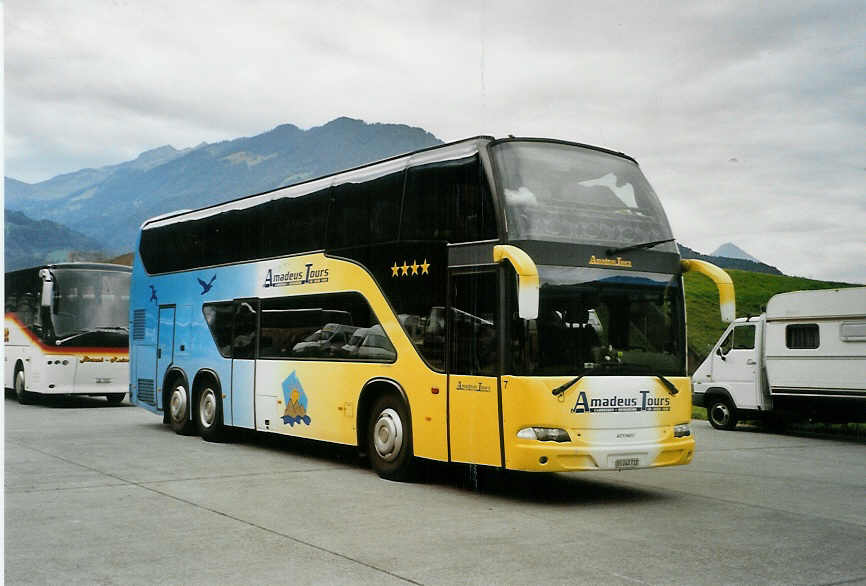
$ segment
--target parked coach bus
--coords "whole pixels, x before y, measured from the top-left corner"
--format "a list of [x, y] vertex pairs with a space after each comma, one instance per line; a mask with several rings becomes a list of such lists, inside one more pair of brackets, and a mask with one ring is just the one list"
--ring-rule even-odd
[[131, 401], [160, 415], [179, 433], [197, 433], [212, 441], [228, 426], [359, 446], [383, 478], [405, 478], [415, 457], [532, 471], [624, 469], [684, 464], [692, 460], [691, 389], [686, 370], [685, 308], [681, 274], [696, 269], [717, 281], [728, 319], [733, 319], [733, 289], [725, 273], [703, 262], [681, 261], [662, 207], [635, 161], [622, 153], [557, 140], [478, 137], [424, 150], [211, 207], [155, 218], [143, 224], [132, 273]]
[[5, 273], [4, 386], [15, 390], [19, 403], [30, 403], [45, 394], [77, 394], [105, 396], [110, 403], [121, 403], [129, 388], [128, 328], [129, 294], [131, 268], [118, 265], [94, 263], [65, 263], [47, 265]]

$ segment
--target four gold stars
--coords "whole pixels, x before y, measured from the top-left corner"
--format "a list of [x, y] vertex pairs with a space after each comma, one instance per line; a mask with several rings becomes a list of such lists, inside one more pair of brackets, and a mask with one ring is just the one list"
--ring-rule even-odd
[[429, 275], [430, 265], [425, 257], [422, 263], [418, 263], [416, 259], [414, 259], [411, 265], [404, 259], [403, 264], [399, 265], [395, 262], [390, 268], [392, 277], [408, 276]]

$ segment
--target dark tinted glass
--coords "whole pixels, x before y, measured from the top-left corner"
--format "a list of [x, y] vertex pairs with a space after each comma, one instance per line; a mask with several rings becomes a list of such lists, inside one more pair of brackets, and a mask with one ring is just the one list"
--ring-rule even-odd
[[39, 322], [40, 305], [42, 282], [38, 275], [38, 269], [33, 269], [5, 274], [5, 312], [14, 314], [17, 320], [24, 326], [29, 327]]
[[250, 359], [255, 358], [255, 349], [257, 322], [257, 301], [245, 301], [237, 303], [236, 308], [233, 335], [233, 359]]
[[323, 190], [296, 198], [282, 198], [263, 204], [259, 220], [260, 230], [259, 234], [261, 257], [265, 258], [316, 250], [325, 249], [325, 234], [330, 197], [330, 189]]
[[401, 234], [402, 240], [441, 240], [451, 242], [464, 242], [494, 238], [496, 234], [491, 195], [482, 180], [483, 175], [477, 156], [453, 161], [434, 163], [410, 168], [407, 172], [407, 178]]
[[456, 276], [452, 278], [451, 345], [451, 362], [449, 368], [453, 373], [493, 376], [497, 374], [497, 358], [496, 311], [498, 298], [497, 291], [497, 275], [493, 272], [480, 273]]
[[203, 305], [202, 310], [205, 320], [208, 326], [216, 346], [223, 357], [231, 358], [233, 307], [232, 302], [225, 302], [223, 303], [208, 303]]
[[339, 293], [307, 296], [284, 297], [262, 300], [260, 358], [350, 359], [368, 361], [393, 361], [396, 357], [395, 351], [365, 299], [359, 293]]
[[795, 324], [786, 326], [786, 346], [791, 349], [814, 349], [818, 348], [820, 344], [819, 335], [819, 329], [817, 324]]
[[334, 205], [329, 217], [329, 249], [378, 243], [397, 239], [403, 183], [403, 171], [360, 183], [344, 183], [333, 188]]
[[266, 202], [247, 209], [227, 211], [207, 217], [144, 230], [141, 235], [140, 254], [147, 271], [152, 274], [273, 257], [302, 252], [323, 249], [325, 244], [325, 233], [330, 195], [328, 188], [319, 192], [295, 198], [282, 198]]
[[[680, 277], [653, 273], [625, 273], [610, 270], [540, 265], [539, 269], [540, 285], [538, 319], [532, 320], [514, 319], [510, 325], [512, 357], [515, 374], [536, 376], [579, 375], [606, 376], [660, 374], [664, 376], [684, 376], [686, 360], [684, 315]], [[516, 316], [516, 286], [510, 293], [509, 306]]]
[[737, 326], [734, 330], [734, 349], [754, 349], [755, 341], [755, 325], [747, 325], [745, 326]]

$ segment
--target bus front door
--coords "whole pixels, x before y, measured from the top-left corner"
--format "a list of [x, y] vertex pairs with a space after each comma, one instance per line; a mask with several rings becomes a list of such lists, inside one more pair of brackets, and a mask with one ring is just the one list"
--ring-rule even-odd
[[450, 279], [450, 305], [448, 315], [449, 354], [447, 363], [448, 373], [449, 438], [451, 461], [466, 462], [494, 466], [502, 465], [500, 430], [500, 401], [497, 323], [498, 291], [497, 283], [498, 275], [495, 271], [452, 273]]
[[[175, 328], [175, 306], [159, 307], [156, 358], [156, 376], [155, 380], [161, 385], [164, 380], [167, 369], [173, 361], [174, 338]], [[162, 388], [160, 388], [153, 398], [158, 409], [163, 409], [163, 397]]]
[[258, 313], [259, 305], [257, 299], [234, 300], [231, 389], [231, 415], [230, 424], [228, 417], [224, 417], [227, 423], [236, 427], [254, 428], [255, 355], [258, 324]]

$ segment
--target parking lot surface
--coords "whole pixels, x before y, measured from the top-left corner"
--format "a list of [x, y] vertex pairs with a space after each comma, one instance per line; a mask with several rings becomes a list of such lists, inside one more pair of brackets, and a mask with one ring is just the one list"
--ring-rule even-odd
[[698, 447], [693, 463], [685, 467], [606, 473], [543, 474], [481, 473], [481, 487], [474, 487], [467, 467], [424, 462], [420, 479], [409, 484], [384, 481], [359, 462], [352, 449], [243, 433], [229, 443], [215, 444], [174, 434], [158, 417], [125, 403], [115, 407], [98, 398], [59, 398], [26, 407], [5, 395], [5, 579], [8, 584], [406, 584], [866, 584], [866, 445], [861, 441], [777, 435], [756, 430], [716, 431], [700, 420], [692, 423]]

